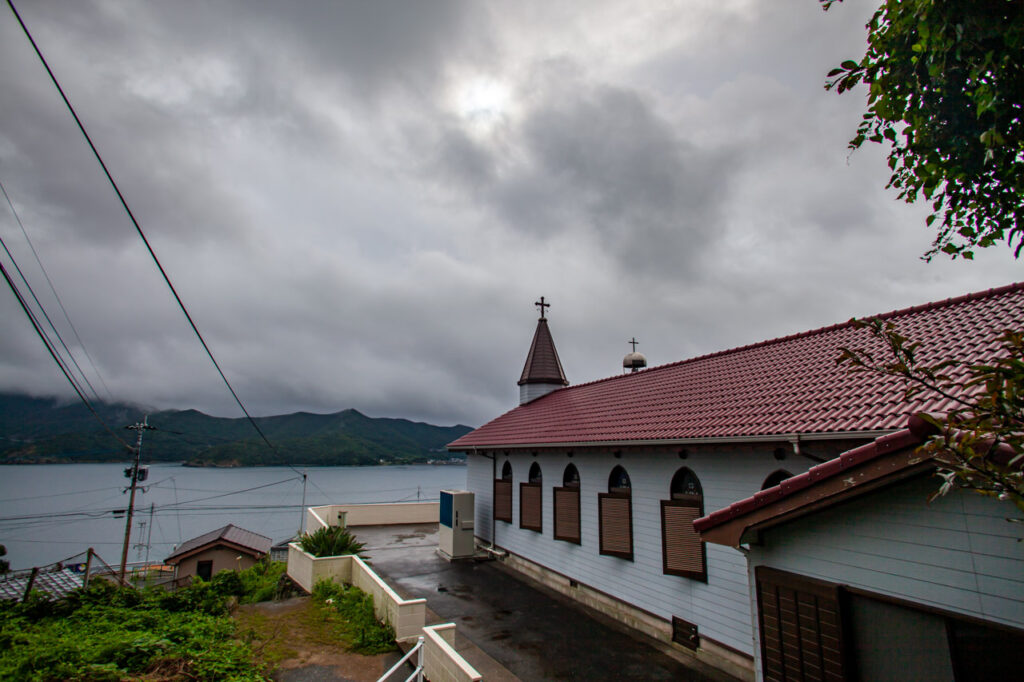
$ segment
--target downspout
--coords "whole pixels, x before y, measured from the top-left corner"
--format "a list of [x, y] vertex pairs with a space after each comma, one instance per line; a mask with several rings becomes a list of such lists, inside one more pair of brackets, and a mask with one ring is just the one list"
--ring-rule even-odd
[[489, 550], [492, 554], [495, 550], [495, 540], [496, 526], [494, 508], [495, 501], [493, 491], [493, 483], [496, 478], [496, 456], [492, 454], [492, 455], [481, 454], [478, 450], [476, 446], [473, 446], [473, 455], [479, 455], [492, 460], [492, 474], [491, 478], [492, 486], [492, 497], [491, 502], [492, 506], [490, 544]]
[[800, 437], [798, 435], [790, 439], [790, 441], [794, 455], [801, 457], [801, 456], [820, 464], [828, 460], [813, 456], [802, 451], [800, 443]]

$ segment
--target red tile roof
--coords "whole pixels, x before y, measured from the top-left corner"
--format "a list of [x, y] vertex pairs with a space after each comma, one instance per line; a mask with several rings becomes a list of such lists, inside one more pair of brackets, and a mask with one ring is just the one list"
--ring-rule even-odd
[[542, 317], [538, 321], [534, 337], [518, 384], [556, 384], [564, 386], [569, 383], [566, 378], [561, 364], [547, 323], [547, 319]]
[[[920, 411], [943, 412], [951, 406], [941, 397], [921, 394], [910, 402], [904, 400], [901, 380], [864, 373], [853, 374], [835, 362], [842, 346], [882, 352], [867, 331], [846, 323], [558, 390], [516, 408], [448, 445], [451, 450], [490, 447], [701, 439], [729, 439], [778, 435], [851, 433], [894, 430], [904, 426], [909, 415]], [[975, 363], [991, 358], [998, 347], [997, 335], [1005, 329], [1024, 325], [1024, 282], [877, 316], [893, 322], [901, 333], [923, 344], [919, 355], [923, 363], [947, 357]]]

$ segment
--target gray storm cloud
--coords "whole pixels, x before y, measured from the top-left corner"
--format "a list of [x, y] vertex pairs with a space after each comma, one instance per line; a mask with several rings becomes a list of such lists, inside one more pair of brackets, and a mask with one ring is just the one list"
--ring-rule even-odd
[[[552, 301], [551, 326], [570, 382], [583, 382], [615, 373], [633, 335], [653, 365], [1014, 281], [1020, 268], [1005, 249], [983, 254], [976, 263], [920, 262], [930, 240], [921, 209], [896, 203], [879, 149], [846, 153], [864, 99], [824, 92], [824, 74], [842, 59], [860, 56], [869, 7], [837, 6], [825, 16], [814, 3], [686, 3], [641, 13], [615, 2], [588, 3], [587, 12], [563, 3], [97, 2], [21, 3], [19, 7], [111, 169], [186, 304], [236, 389], [256, 414], [357, 408], [369, 414], [478, 425], [515, 405], [516, 382], [532, 333], [540, 294]], [[196, 341], [9, 11], [0, 15], [0, 179], [113, 397], [157, 408], [194, 408], [235, 417], [239, 412]], [[0, 389], [69, 396], [71, 392], [9, 293], [0, 294]], [[11, 210], [2, 204], [0, 233], [52, 316], [60, 315]]]

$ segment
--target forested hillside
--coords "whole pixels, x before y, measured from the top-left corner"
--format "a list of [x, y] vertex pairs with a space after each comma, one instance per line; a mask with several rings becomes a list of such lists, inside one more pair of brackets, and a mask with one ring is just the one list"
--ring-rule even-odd
[[[147, 420], [156, 430], [146, 432], [143, 449], [144, 461], [179, 461], [198, 466], [303, 465], [357, 465], [418, 462], [448, 458], [443, 446], [471, 430], [465, 426], [442, 427], [402, 419], [369, 417], [351, 409], [331, 414], [296, 413], [255, 419], [276, 449], [267, 448], [246, 418], [216, 418], [194, 410], [152, 412]], [[125, 461], [130, 454], [80, 403], [61, 404], [55, 401], [14, 394], [0, 394], [0, 463], [91, 462]], [[123, 440], [134, 443], [135, 433], [123, 428], [144, 418], [144, 410], [127, 404], [95, 404], [97, 412]]]

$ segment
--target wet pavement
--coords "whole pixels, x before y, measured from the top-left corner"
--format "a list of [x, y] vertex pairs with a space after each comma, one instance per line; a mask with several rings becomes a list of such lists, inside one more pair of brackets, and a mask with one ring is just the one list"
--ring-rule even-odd
[[458, 643], [463, 640], [469, 652], [463, 654], [487, 680], [501, 679], [544, 680], [691, 680], [705, 682], [733, 682], [737, 679], [697, 661], [687, 665], [657, 649], [645, 635], [631, 632], [617, 622], [531, 581], [494, 561], [447, 562], [437, 554], [437, 523], [406, 526], [381, 526], [352, 528], [361, 541], [366, 542], [365, 554], [371, 559], [374, 570], [405, 598], [427, 598], [428, 623], [455, 622]]

